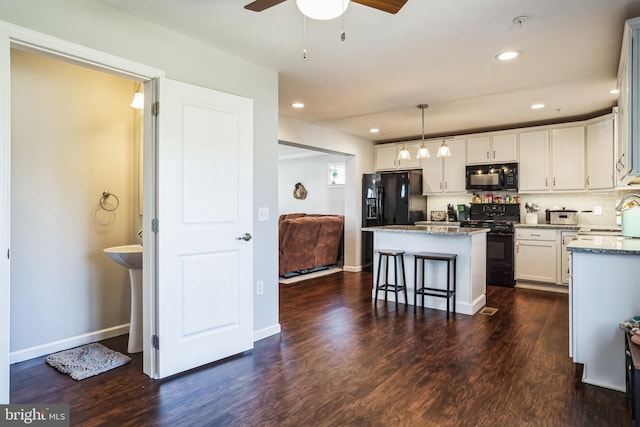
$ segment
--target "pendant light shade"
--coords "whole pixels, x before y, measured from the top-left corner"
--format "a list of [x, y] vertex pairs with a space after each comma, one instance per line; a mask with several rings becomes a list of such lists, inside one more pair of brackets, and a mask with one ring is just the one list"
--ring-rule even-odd
[[319, 20], [329, 20], [334, 19], [342, 15], [348, 8], [350, 0], [296, 0], [296, 4], [298, 8], [303, 14], [309, 18]]
[[427, 104], [420, 104], [417, 106], [422, 112], [422, 138], [418, 152], [416, 156], [417, 159], [427, 158], [431, 158], [430, 153], [428, 149], [424, 145], [425, 134], [424, 129], [424, 110], [429, 107], [428, 106]]
[[404, 144], [403, 144], [401, 149], [398, 154], [398, 159], [401, 160], [410, 160], [411, 158], [411, 156], [408, 149], [406, 148]]
[[131, 107], [137, 109], [143, 109], [144, 107], [144, 95], [142, 91], [141, 92], [141, 87], [138, 83], [138, 87], [134, 95], [133, 99], [131, 103]]
[[437, 153], [437, 157], [451, 157], [451, 153], [449, 148], [446, 144], [444, 140], [443, 141], [440, 146]]

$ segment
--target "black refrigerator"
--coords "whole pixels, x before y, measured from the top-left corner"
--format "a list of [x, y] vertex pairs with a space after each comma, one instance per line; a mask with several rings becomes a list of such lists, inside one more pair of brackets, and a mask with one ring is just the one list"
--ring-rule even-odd
[[[362, 227], [385, 225], [411, 225], [418, 221], [426, 220], [427, 214], [427, 197], [422, 195], [422, 171], [417, 170], [413, 171], [393, 172], [385, 172], [363, 175], [362, 184]], [[361, 263], [363, 271], [372, 271], [373, 263], [373, 232], [362, 231], [362, 258]]]

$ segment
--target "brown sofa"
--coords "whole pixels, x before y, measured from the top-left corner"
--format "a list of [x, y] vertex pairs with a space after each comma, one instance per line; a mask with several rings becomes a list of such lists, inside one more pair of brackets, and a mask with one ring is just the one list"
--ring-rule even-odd
[[289, 273], [316, 269], [322, 267], [336, 264], [341, 258], [344, 222], [344, 217], [340, 215], [327, 215], [295, 213], [282, 215], [279, 219], [279, 275], [283, 276]]

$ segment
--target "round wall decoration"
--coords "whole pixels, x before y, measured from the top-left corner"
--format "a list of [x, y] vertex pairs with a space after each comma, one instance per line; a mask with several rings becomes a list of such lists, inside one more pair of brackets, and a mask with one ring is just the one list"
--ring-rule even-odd
[[294, 187], [293, 194], [294, 198], [299, 199], [301, 200], [306, 198], [307, 194], [307, 190], [306, 189], [302, 183], [299, 182], [295, 184], [295, 189]]

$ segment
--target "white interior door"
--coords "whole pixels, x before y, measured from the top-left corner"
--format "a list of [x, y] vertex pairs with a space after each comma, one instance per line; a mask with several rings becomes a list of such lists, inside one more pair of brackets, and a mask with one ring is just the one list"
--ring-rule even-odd
[[10, 140], [11, 136], [10, 121], [10, 47], [8, 34], [0, 27], [0, 404], [9, 404], [10, 363], [10, 267], [9, 258], [10, 236], [10, 198], [11, 154]]
[[157, 235], [157, 328], [155, 332], [159, 338], [159, 349], [156, 354], [158, 379], [168, 376], [253, 348], [253, 241], [238, 239], [252, 233], [252, 192], [253, 100], [166, 79], [160, 79], [158, 94], [159, 105], [157, 159], [157, 216], [159, 227]]

